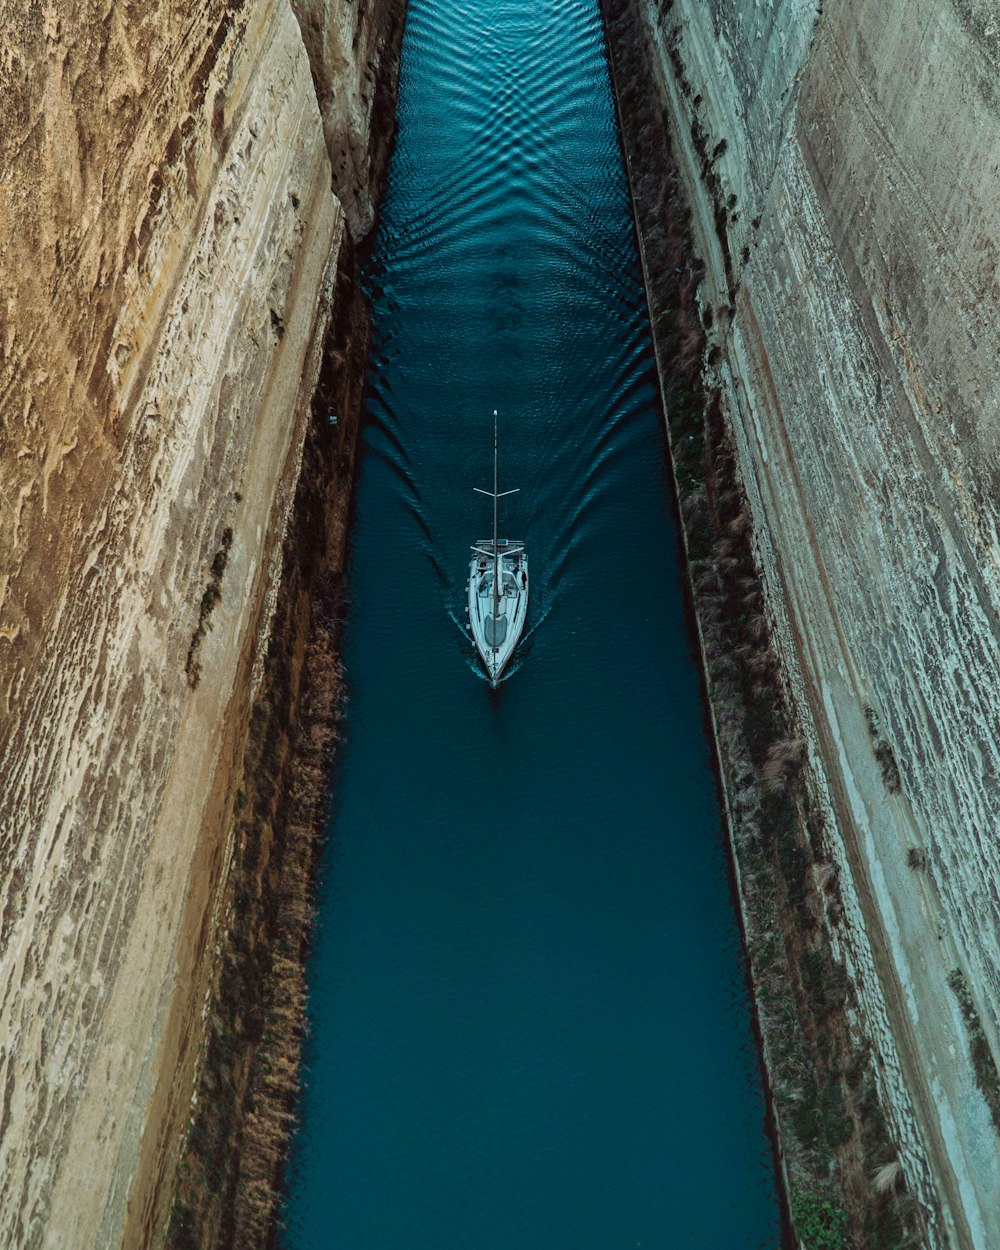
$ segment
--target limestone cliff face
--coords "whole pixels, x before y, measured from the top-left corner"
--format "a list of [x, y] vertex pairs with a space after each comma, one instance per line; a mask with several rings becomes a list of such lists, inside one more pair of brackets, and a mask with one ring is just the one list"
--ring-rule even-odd
[[830, 827], [836, 830], [846, 913], [835, 939], [858, 988], [857, 1031], [876, 1046], [905, 1174], [927, 1208], [930, 1245], [988, 1247], [1000, 1244], [1000, 1157], [996, 1128], [976, 1082], [965, 1019], [947, 978], [954, 968], [963, 972], [994, 1056], [1000, 1054], [1000, 839], [1000, 685], [1000, 563], [998, 494], [1000, 365], [991, 331], [1000, 313], [997, 241], [1000, 236], [1000, 48], [993, 6], [961, 0], [768, 0], [675, 0], [646, 9], [646, 37], [655, 50], [693, 200], [698, 252], [709, 262], [701, 296], [712, 325], [712, 360], [736, 438], [791, 696], [808, 734], [810, 760]]
[[397, 55], [401, 9], [397, 0], [362, 0], [356, 5], [340, 0], [292, 0], [309, 53], [331, 166], [334, 191], [344, 207], [351, 232], [358, 239], [368, 232], [374, 220], [372, 174], [381, 162], [384, 137], [373, 132], [371, 122], [380, 95], [392, 79], [385, 65]]
[[[372, 220], [365, 153], [375, 78], [391, 73], [395, 51], [382, 37], [399, 26], [399, 4], [362, 13], [357, 5], [269, 0], [209, 0], [197, 6], [0, 5], [0, 545], [0, 1242], [8, 1247], [118, 1245], [135, 1189], [140, 1146], [177, 1132], [192, 1086], [172, 1078], [196, 1038], [200, 965], [212, 941], [233, 788], [277, 589], [276, 575], [332, 298], [332, 279], [347, 222], [361, 232]], [[300, 24], [336, 31], [337, 60], [320, 107], [315, 83], [328, 69], [308, 52]], [[332, 172], [328, 154], [340, 132], [349, 135], [350, 162]]]

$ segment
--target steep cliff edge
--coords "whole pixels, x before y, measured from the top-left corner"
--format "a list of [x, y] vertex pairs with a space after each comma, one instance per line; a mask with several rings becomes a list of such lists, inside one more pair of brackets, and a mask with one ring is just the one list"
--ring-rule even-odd
[[[362, 158], [376, 96], [392, 87], [402, 6], [297, 5], [281, 0], [210, 1], [198, 8], [85, 5], [68, 18], [61, 6], [0, 6], [4, 42], [0, 138], [0, 700], [0, 1241], [9, 1246], [108, 1246], [159, 1239], [165, 1228], [163, 1188], [186, 1130], [233, 846], [232, 817], [254, 695], [267, 680], [267, 652], [296, 492], [348, 222], [360, 232], [371, 222], [371, 164]], [[329, 156], [340, 96], [332, 88], [319, 111], [316, 48], [302, 34], [314, 8], [341, 39], [341, 72], [360, 84], [361, 101], [343, 99], [354, 164], [334, 174]]]
[[[896, 1155], [878, 1180], [882, 1191], [904, 1182], [918, 1201], [922, 1244], [984, 1248], [1000, 1244], [1000, 1085], [997, 1080], [1000, 929], [997, 657], [1000, 652], [996, 415], [1000, 368], [984, 330], [997, 316], [998, 45], [992, 11], [979, 4], [853, 0], [710, 0], [643, 1], [627, 36], [649, 59], [656, 113], [665, 108], [680, 180], [692, 209], [693, 252], [678, 267], [701, 273], [700, 304], [709, 344], [706, 385], [718, 388], [720, 427], [697, 430], [697, 439], [731, 440], [736, 474], [721, 495], [745, 492], [750, 513], [700, 551], [696, 581], [731, 613], [724, 579], [739, 560], [739, 532], [748, 524], [766, 609], [752, 626], [773, 641], [790, 738], [757, 763], [755, 787], [724, 757], [730, 797], [754, 805], [766, 835], [774, 824], [769, 789], [794, 793], [803, 832], [791, 859], [813, 861], [798, 936], [787, 934], [799, 994], [823, 950], [848, 977], [836, 1012], [826, 1003], [823, 1029], [844, 1029], [843, 1044], [869, 1054]], [[849, 1114], [834, 1136], [846, 1191], [854, 1186], [859, 1238], [864, 1204], [863, 1124], [851, 1100], [851, 1069], [840, 1067], [827, 1087]], [[801, 1081], [790, 1095], [774, 1053], [769, 1058], [787, 1162], [814, 1150]], [[705, 516], [722, 478], [692, 484], [685, 524]], [[779, 921], [750, 934], [759, 991], [763, 946]], [[752, 657], [742, 608], [739, 665]], [[792, 917], [787, 884], [778, 911]], [[717, 699], [716, 716], [726, 721], [732, 709]]]
[[388, 134], [372, 121], [384, 114], [393, 91], [402, 17], [400, 0], [362, 0], [359, 9], [343, 0], [292, 0], [309, 54], [331, 167], [334, 191], [345, 209], [348, 224], [355, 238], [361, 238], [370, 230], [374, 220], [378, 173], [386, 163]]

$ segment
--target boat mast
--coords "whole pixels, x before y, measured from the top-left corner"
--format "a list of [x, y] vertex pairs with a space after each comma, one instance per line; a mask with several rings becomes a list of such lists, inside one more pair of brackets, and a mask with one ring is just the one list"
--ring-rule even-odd
[[[498, 537], [498, 456], [497, 433], [497, 410], [494, 410], [494, 520], [493, 546], [494, 550], [493, 612], [494, 621], [499, 617], [499, 560]], [[496, 636], [494, 631], [494, 640]]]

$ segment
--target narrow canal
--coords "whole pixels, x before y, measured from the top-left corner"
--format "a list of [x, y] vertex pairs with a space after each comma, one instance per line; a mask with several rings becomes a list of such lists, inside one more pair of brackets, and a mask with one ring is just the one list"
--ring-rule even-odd
[[[344, 644], [350, 699], [333, 786], [332, 823], [310, 979], [312, 999], [302, 1126], [294, 1146], [284, 1242], [288, 1250], [616, 1250], [742, 1250], [779, 1244], [773, 1171], [697, 680], [683, 625], [678, 561], [648, 326], [596, 0], [410, 0], [402, 66], [398, 138], [368, 280], [376, 330], [349, 568], [351, 603]], [[533, 578], [528, 630], [508, 680], [492, 695], [463, 628], [468, 545], [490, 530], [490, 503], [472, 492], [492, 479], [492, 408], [500, 409], [501, 488], [521, 487], [505, 504], [505, 531], [527, 542]]]

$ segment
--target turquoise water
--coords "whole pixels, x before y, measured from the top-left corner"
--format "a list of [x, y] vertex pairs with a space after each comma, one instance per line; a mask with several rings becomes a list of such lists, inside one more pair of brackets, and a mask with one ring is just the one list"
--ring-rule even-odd
[[[403, 52], [398, 138], [367, 282], [374, 309], [375, 337], [350, 557], [345, 653], [350, 697], [333, 798], [315, 951], [303, 1121], [292, 1155], [285, 1247], [348, 1250], [742, 1250], [779, 1244], [774, 1174], [695, 668], [683, 627], [679, 568], [647, 321], [596, 4], [582, 0], [411, 0]], [[492, 483], [492, 408], [500, 409], [501, 487], [521, 487], [504, 505], [505, 532], [527, 542], [533, 576], [528, 628], [508, 679], [492, 694], [463, 627], [468, 545], [490, 529], [490, 504], [471, 489]]]

